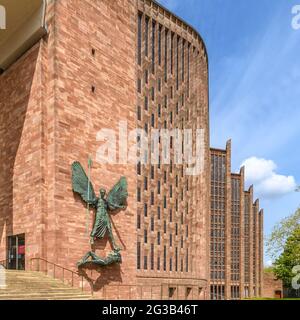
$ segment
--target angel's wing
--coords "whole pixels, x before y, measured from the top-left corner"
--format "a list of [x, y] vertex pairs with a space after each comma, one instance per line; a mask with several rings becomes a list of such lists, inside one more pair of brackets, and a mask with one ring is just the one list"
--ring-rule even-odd
[[74, 162], [72, 165], [72, 183], [73, 191], [76, 193], [80, 194], [83, 200], [87, 203], [93, 205], [95, 205], [97, 201], [97, 198], [92, 184], [88, 178], [84, 170], [79, 162]]
[[107, 197], [107, 203], [110, 210], [123, 209], [126, 203], [126, 200], [128, 196], [127, 185], [127, 181], [125, 177], [122, 177], [116, 185], [112, 188]]

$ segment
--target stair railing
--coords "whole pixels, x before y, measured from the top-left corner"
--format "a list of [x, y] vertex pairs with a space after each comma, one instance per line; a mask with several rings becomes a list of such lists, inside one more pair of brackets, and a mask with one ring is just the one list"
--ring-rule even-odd
[[[30, 262], [31, 263], [30, 267], [31, 271], [43, 272], [47, 275], [49, 274], [48, 271], [52, 266], [53, 272], [53, 278], [60, 280], [64, 283], [65, 283], [66, 275], [67, 273], [71, 274], [71, 286], [75, 288], [74, 281], [74, 277], [80, 278], [81, 280], [81, 289], [83, 292], [84, 288], [84, 276], [74, 271], [61, 266], [54, 263], [50, 262], [45, 259], [41, 258], [32, 258]], [[35, 271], [33, 267], [34, 261], [37, 265], [37, 267]], [[41, 263], [45, 264], [45, 269], [40, 268]], [[60, 270], [62, 275], [63, 276], [59, 277], [57, 271]]]

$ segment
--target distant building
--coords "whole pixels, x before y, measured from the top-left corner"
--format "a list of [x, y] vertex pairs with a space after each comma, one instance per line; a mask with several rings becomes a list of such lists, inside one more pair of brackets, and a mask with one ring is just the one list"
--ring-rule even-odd
[[265, 271], [263, 274], [263, 287], [262, 296], [265, 298], [275, 298], [279, 299], [283, 298], [283, 285], [282, 281], [277, 278], [274, 274], [274, 273], [269, 271]]
[[231, 173], [231, 141], [229, 141], [225, 150], [211, 149], [211, 185], [210, 254], [210, 299], [216, 300], [249, 298], [262, 295], [263, 246], [263, 210], [259, 211], [259, 202], [257, 199], [253, 204], [253, 186], [248, 191], [244, 191], [244, 168], [242, 168], [239, 174], [235, 174]]

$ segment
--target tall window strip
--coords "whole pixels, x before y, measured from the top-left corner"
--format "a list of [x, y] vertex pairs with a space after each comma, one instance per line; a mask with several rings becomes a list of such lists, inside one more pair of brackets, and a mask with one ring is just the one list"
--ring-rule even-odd
[[159, 25], [158, 34], [158, 63], [160, 67], [161, 65], [161, 61], [162, 61], [161, 57], [162, 51], [162, 27], [163, 26]]
[[187, 84], [187, 96], [190, 97], [190, 60], [191, 46], [189, 42], [188, 47], [188, 62], [187, 69], [188, 67]]
[[257, 251], [256, 242], [256, 232], [257, 234], [256, 221], [257, 217], [256, 216], [256, 206], [253, 206], [253, 240], [253, 282], [255, 286], [256, 280], [256, 276], [257, 278], [256, 271], [256, 249]]
[[172, 31], [171, 36], [171, 48], [170, 57], [170, 61], [171, 67], [170, 65], [171, 71], [172, 76], [173, 74], [173, 68], [174, 70], [173, 66], [174, 52], [174, 34]]
[[145, 56], [148, 57], [149, 51], [149, 17], [146, 16], [145, 21]]
[[245, 283], [249, 283], [250, 281], [250, 208], [249, 206], [250, 198], [248, 194], [245, 194], [245, 205], [244, 224], [244, 251], [245, 253], [244, 260]]
[[[225, 209], [225, 199], [226, 177], [226, 158], [224, 154], [220, 154], [212, 153], [211, 158], [211, 226], [210, 257], [211, 281], [221, 281], [225, 279]], [[222, 295], [214, 296], [214, 299], [220, 299]]]
[[164, 246], [163, 261], [163, 270], [166, 271], [166, 267], [167, 261], [166, 263], [167, 257], [167, 251], [166, 246]]
[[186, 272], [190, 271], [189, 270], [189, 251], [190, 250], [186, 249]]
[[154, 244], [151, 244], [150, 260], [150, 266], [151, 270], [154, 270]]
[[165, 51], [164, 58], [165, 60], [164, 65], [165, 81], [166, 83], [168, 79], [168, 40], [169, 32], [167, 28], [165, 31]]
[[138, 65], [141, 65], [142, 59], [142, 13], [139, 12], [138, 17]]
[[156, 73], [155, 72], [155, 46], [156, 36], [155, 38], [156, 32], [156, 22], [154, 19], [152, 22], [152, 74]]
[[233, 177], [232, 180], [232, 205], [231, 222], [232, 220], [231, 227], [231, 281], [240, 281], [240, 179]]
[[181, 37], [177, 36], [176, 47], [176, 88], [178, 91], [179, 87], [179, 46], [180, 38]]
[[181, 69], [182, 73], [182, 82], [184, 82], [185, 78], [185, 44], [186, 42], [183, 38], [182, 45], [182, 71]]
[[139, 242], [137, 242], [137, 269], [140, 270], [141, 268], [141, 243]]

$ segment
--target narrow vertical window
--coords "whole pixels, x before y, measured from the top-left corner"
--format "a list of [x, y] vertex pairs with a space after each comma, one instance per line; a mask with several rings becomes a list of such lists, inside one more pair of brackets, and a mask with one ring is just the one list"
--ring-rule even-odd
[[163, 268], [165, 272], [166, 270], [166, 266], [167, 252], [166, 246], [164, 246], [164, 255]]
[[142, 15], [140, 12], [138, 15], [138, 64], [141, 65], [142, 57]]
[[139, 78], [138, 77], [137, 83], [137, 87], [138, 93], [141, 93], [142, 89], [141, 79]]
[[164, 67], [165, 77], [165, 82], [167, 82], [168, 78], [168, 50], [168, 34], [169, 36], [168, 30], [165, 30], [165, 63]]
[[145, 22], [145, 56], [148, 57], [149, 47], [149, 17], [146, 17]]
[[137, 174], [140, 175], [141, 175], [141, 162], [138, 162], [137, 167]]
[[141, 216], [138, 212], [137, 217], [137, 229], [140, 229], [141, 227]]
[[180, 38], [181, 37], [177, 36], [176, 49], [176, 88], [178, 91], [179, 87], [179, 44]]
[[162, 41], [162, 27], [163, 26], [159, 25], [158, 36], [158, 63], [160, 67], [161, 65], [161, 57]]
[[141, 246], [140, 242], [137, 242], [137, 268], [138, 270], [141, 269]]
[[137, 201], [140, 202], [141, 202], [141, 190], [139, 186], [137, 189]]
[[154, 75], [155, 71], [155, 39], [156, 41], [155, 37], [156, 27], [156, 23], [153, 19], [152, 24], [152, 72]]
[[155, 245], [151, 244], [150, 260], [150, 264], [151, 270], [154, 270], [154, 246]]
[[190, 56], [191, 46], [189, 42], [188, 49], [188, 67], [187, 65], [188, 69], [188, 73], [187, 77], [188, 75], [187, 84], [187, 95], [189, 99], [190, 95]]
[[137, 117], [140, 122], [141, 120], [141, 108], [139, 105], [137, 108]]
[[190, 250], [186, 249], [186, 272], [188, 272], [189, 268], [189, 251]]
[[171, 38], [171, 55], [170, 60], [171, 58], [170, 64], [171, 62], [171, 73], [173, 76], [173, 68], [174, 70], [173, 66], [174, 52], [174, 34], [172, 31]]
[[182, 82], [184, 82], [185, 76], [185, 40], [183, 40], [182, 45]]

